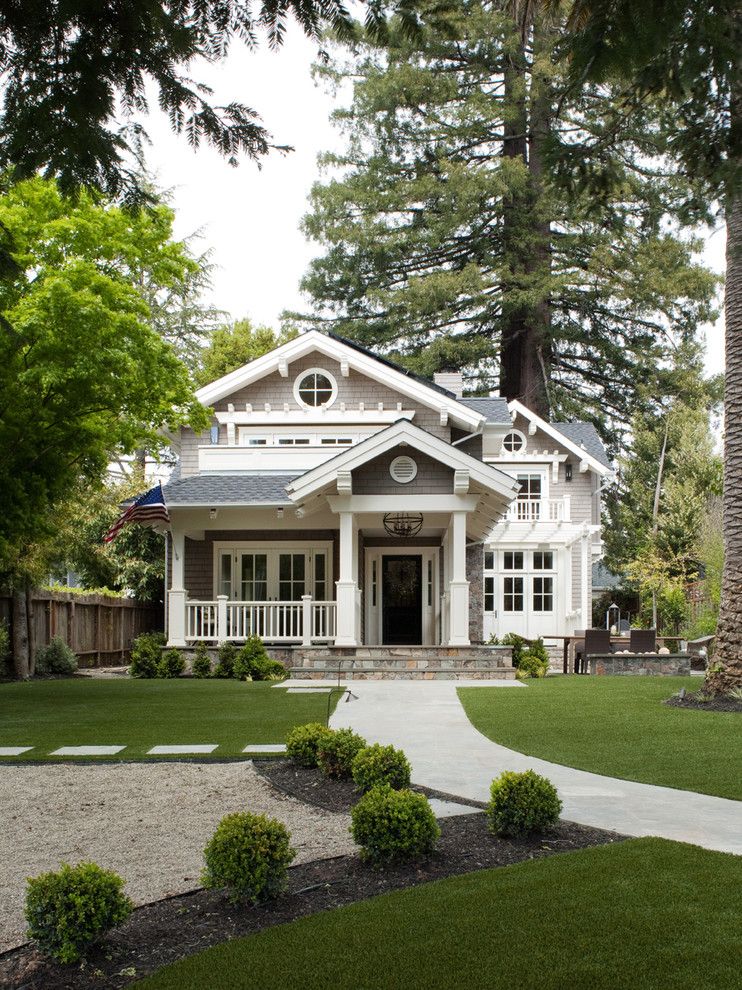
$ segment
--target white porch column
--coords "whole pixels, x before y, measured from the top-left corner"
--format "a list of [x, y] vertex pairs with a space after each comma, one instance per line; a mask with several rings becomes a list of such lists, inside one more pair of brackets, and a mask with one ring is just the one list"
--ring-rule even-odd
[[466, 521], [467, 515], [465, 511], [453, 511], [450, 529], [451, 533], [449, 554], [451, 571], [451, 578], [449, 582], [449, 634], [448, 643], [452, 646], [470, 646], [469, 631], [469, 583], [466, 577]]
[[591, 599], [591, 575], [589, 563], [590, 559], [590, 535], [584, 532], [581, 541], [581, 608], [583, 628], [587, 629], [592, 627], [592, 617], [590, 605]]
[[171, 587], [168, 593], [168, 645], [181, 647], [186, 645], [185, 637], [186, 607], [187, 593], [184, 588], [184, 556], [185, 538], [183, 533], [179, 531], [172, 531], [172, 580]]
[[340, 536], [339, 557], [339, 579], [336, 583], [337, 595], [337, 626], [335, 646], [358, 646], [357, 602], [358, 532], [353, 513], [348, 511], [340, 511], [339, 516], [339, 532]]

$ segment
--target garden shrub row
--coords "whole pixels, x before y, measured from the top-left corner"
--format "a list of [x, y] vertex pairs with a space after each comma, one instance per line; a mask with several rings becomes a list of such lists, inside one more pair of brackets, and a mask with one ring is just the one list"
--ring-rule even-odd
[[[204, 643], [199, 643], [194, 654], [191, 671], [194, 677], [263, 681], [268, 680], [283, 680], [286, 676], [286, 670], [283, 664], [269, 657], [260, 638], [251, 636], [241, 648], [232, 643], [222, 643], [218, 651], [217, 662], [213, 669], [209, 651]], [[175, 648], [162, 652], [166, 641], [163, 633], [147, 633], [139, 636], [134, 642], [131, 653], [130, 675], [134, 678], [177, 678], [186, 671], [186, 663], [181, 651]]]
[[[410, 769], [405, 754], [391, 746], [366, 746], [364, 739], [348, 729], [331, 730], [318, 723], [295, 727], [287, 739], [287, 753], [300, 766], [320, 766], [329, 777], [353, 777], [358, 789], [364, 792], [351, 811], [351, 832], [363, 859], [375, 864], [417, 860], [432, 853], [441, 831], [427, 797], [409, 789]], [[64, 863], [59, 871], [28, 880], [26, 910], [29, 936], [36, 940], [41, 949], [63, 963], [75, 962], [108, 931], [125, 920], [132, 911], [132, 903], [123, 892], [124, 882], [119, 876], [92, 863], [82, 863], [74, 868]], [[255, 904], [279, 895], [287, 886], [287, 869], [297, 854], [285, 824], [265, 816], [239, 812], [224, 816], [204, 850], [204, 867], [201, 878], [205, 888], [224, 890], [232, 903], [245, 902]], [[487, 809], [488, 827], [494, 834], [511, 837], [542, 831], [557, 822], [562, 805], [551, 782], [529, 770], [524, 773], [505, 772], [492, 782], [490, 802]]]

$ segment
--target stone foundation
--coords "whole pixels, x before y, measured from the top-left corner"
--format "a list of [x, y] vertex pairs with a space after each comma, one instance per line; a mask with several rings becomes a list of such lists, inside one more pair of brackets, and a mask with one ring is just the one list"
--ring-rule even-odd
[[629, 675], [652, 676], [658, 675], [675, 676], [690, 676], [691, 670], [691, 657], [687, 654], [601, 654], [588, 657], [591, 674], [604, 675]]

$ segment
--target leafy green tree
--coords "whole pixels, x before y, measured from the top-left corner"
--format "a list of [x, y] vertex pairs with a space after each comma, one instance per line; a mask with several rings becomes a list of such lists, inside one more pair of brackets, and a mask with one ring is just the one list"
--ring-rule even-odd
[[37, 178], [11, 186], [0, 198], [0, 223], [8, 233], [16, 274], [0, 282], [0, 313], [6, 322], [0, 337], [0, 583], [14, 589], [14, 652], [18, 676], [29, 676], [25, 587], [34, 577], [27, 564], [35, 547], [55, 529], [57, 508], [78, 485], [99, 484], [111, 459], [143, 446], [156, 451], [167, 443], [162, 431], [187, 422], [202, 430], [208, 417], [194, 398], [186, 368], [150, 324], [149, 311], [137, 275], [145, 261], [151, 279], [166, 288], [181, 276], [192, 262], [171, 236], [172, 213], [162, 207], [133, 216], [82, 193], [75, 204], [63, 198], [54, 183]]
[[[193, 149], [206, 141], [234, 165], [241, 153], [257, 160], [275, 147], [255, 110], [235, 100], [218, 106], [209, 87], [190, 75], [197, 60], [212, 64], [226, 57], [235, 39], [254, 49], [261, 32], [266, 32], [271, 48], [279, 48], [291, 19], [311, 38], [317, 38], [322, 27], [350, 36], [352, 19], [341, 0], [179, 0], [126, 0], [126, 4], [65, 0], [61, 2], [23, 1], [0, 6], [0, 69], [4, 78], [4, 96], [0, 119], [0, 167], [15, 166], [17, 178], [28, 178], [40, 172], [59, 180], [61, 189], [69, 193], [80, 186], [101, 189], [111, 196], [140, 201], [145, 195], [135, 165], [148, 138], [142, 124], [153, 86], [160, 108], [167, 113], [174, 132], [184, 134]], [[366, 5], [366, 22], [381, 31], [385, 5], [373, 0]], [[414, 25], [413, 2], [398, 0], [405, 22]]]
[[44, 550], [51, 574], [61, 577], [69, 571], [74, 571], [86, 588], [106, 587], [118, 591], [128, 590], [140, 601], [158, 603], [164, 600], [164, 537], [149, 526], [130, 524], [122, 528], [114, 541], [105, 544], [103, 538], [122, 511], [121, 504], [127, 499], [142, 493], [148, 486], [141, 472], [137, 470], [122, 482], [112, 482], [108, 479], [99, 487], [86, 487], [74, 493], [59, 509], [55, 529]]
[[722, 489], [722, 461], [716, 450], [710, 421], [719, 400], [718, 382], [701, 379], [697, 352], [684, 357], [686, 366], [676, 369], [677, 380], [683, 384], [679, 395], [665, 399], [660, 415], [636, 413], [631, 422], [631, 449], [620, 461], [620, 482], [608, 502], [608, 520], [604, 533], [608, 565], [615, 573], [625, 573], [641, 594], [647, 621], [656, 626], [666, 620], [665, 631], [675, 631], [682, 618], [678, 607], [686, 584], [696, 579], [699, 569], [698, 545], [711, 497], [720, 497]]
[[294, 327], [285, 327], [278, 333], [266, 326], [254, 326], [250, 320], [246, 318], [217, 328], [211, 336], [207, 346], [201, 351], [195, 376], [196, 383], [200, 386], [210, 383], [292, 339], [298, 334]]
[[[734, 0], [573, 0], [568, 23], [570, 32], [562, 51], [573, 83], [577, 88], [612, 78], [624, 87], [621, 109], [603, 135], [591, 143], [589, 158], [578, 161], [566, 145], [556, 149], [562, 172], [574, 183], [584, 187], [586, 179], [595, 189], [595, 167], [615, 134], [644, 115], [647, 104], [657, 105], [669, 120], [668, 148], [699, 187], [706, 204], [717, 204], [727, 227], [726, 257], [725, 330], [726, 369], [723, 526], [725, 543], [724, 572], [719, 618], [715, 664], [707, 676], [707, 689], [720, 693], [742, 685], [742, 197], [739, 190], [742, 165], [742, 6]], [[546, 0], [545, 7], [561, 7], [559, 0]]]
[[499, 386], [507, 398], [517, 397], [542, 414], [576, 415], [625, 425], [637, 400], [637, 380], [646, 382], [645, 401], [663, 393], [668, 336], [676, 342], [692, 338], [699, 324], [711, 316], [716, 279], [694, 260], [695, 241], [673, 236], [668, 222], [692, 195], [692, 186], [674, 174], [663, 154], [664, 122], [650, 111], [609, 155], [614, 180], [596, 211], [596, 197], [556, 186], [548, 153], [555, 141], [569, 138], [586, 148], [616, 110], [616, 92], [607, 86], [571, 91], [552, 58], [560, 27], [544, 18], [531, 20], [534, 5], [518, 5], [518, 21], [497, 5], [461, 0], [444, 11], [431, 2], [421, 4], [422, 36], [413, 40], [393, 21], [385, 46], [364, 37], [357, 56], [343, 52], [320, 72], [332, 82], [354, 81], [352, 106], [333, 115], [347, 138], [344, 152], [323, 156], [332, 176], [314, 188], [304, 230], [324, 247], [302, 282], [315, 306], [305, 323], [328, 327], [391, 355], [423, 373], [464, 365], [472, 390]]

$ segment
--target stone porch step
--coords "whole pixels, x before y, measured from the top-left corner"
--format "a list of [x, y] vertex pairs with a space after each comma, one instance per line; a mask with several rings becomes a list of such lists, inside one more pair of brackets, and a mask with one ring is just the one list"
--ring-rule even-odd
[[456, 658], [438, 654], [428, 655], [393, 657], [345, 657], [336, 655], [303, 657], [300, 664], [293, 663], [290, 668], [310, 670], [329, 668], [342, 671], [371, 671], [379, 669], [404, 671], [485, 670], [495, 671], [513, 669], [509, 658], [496, 656]]
[[466, 666], [458, 665], [452, 668], [409, 668], [376, 663], [372, 667], [364, 668], [357, 665], [353, 667], [321, 666], [289, 668], [291, 678], [295, 680], [332, 680], [340, 678], [344, 682], [361, 680], [515, 680], [515, 672], [514, 668], [496, 667]]

